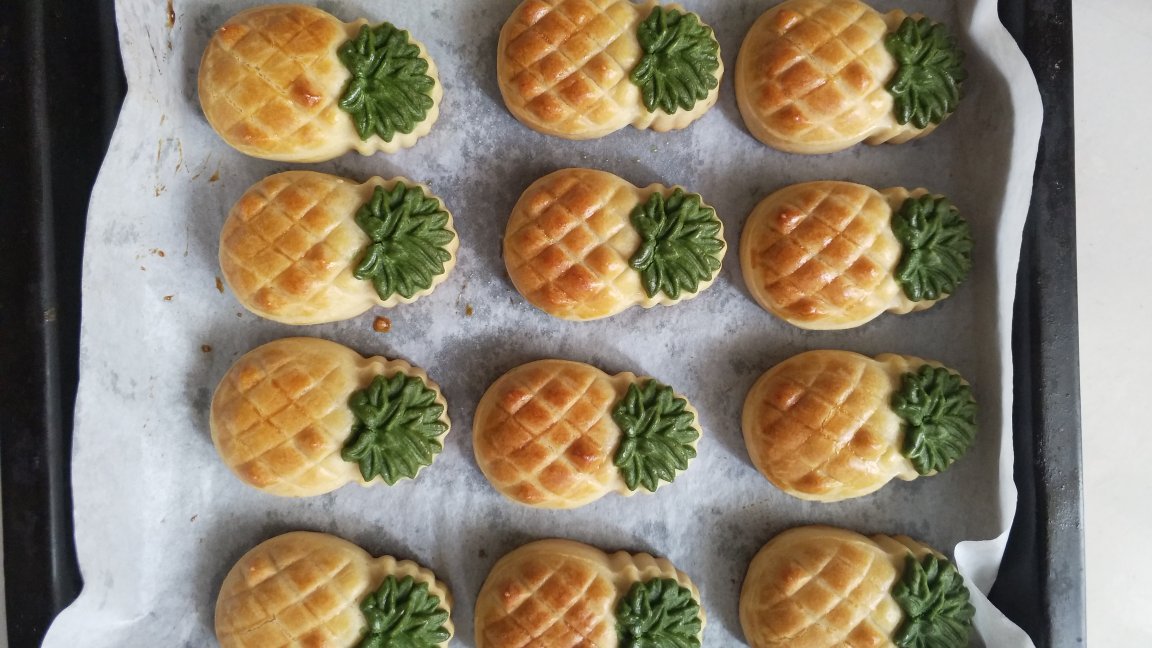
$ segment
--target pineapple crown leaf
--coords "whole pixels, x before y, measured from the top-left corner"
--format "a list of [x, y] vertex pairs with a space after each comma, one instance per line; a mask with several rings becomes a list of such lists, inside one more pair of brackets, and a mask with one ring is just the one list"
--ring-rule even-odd
[[430, 464], [443, 447], [438, 438], [448, 430], [448, 426], [441, 418], [445, 408], [437, 402], [437, 393], [419, 378], [400, 373], [388, 377], [377, 376], [366, 389], [354, 392], [349, 400], [349, 406], [355, 418], [351, 433], [341, 452], [341, 457], [346, 461], [358, 464], [363, 479], [368, 482], [378, 476], [390, 486], [403, 478], [414, 478], [421, 468]]
[[976, 435], [976, 404], [970, 387], [956, 374], [945, 368], [923, 365], [917, 371], [903, 373], [901, 389], [893, 396], [892, 407], [905, 423], [902, 453], [910, 460], [919, 474], [926, 475], [944, 470], [967, 452]]
[[955, 566], [948, 560], [929, 554], [919, 561], [910, 553], [906, 559], [905, 568], [901, 579], [893, 586], [892, 595], [903, 611], [905, 618], [894, 636], [895, 644], [901, 648], [963, 648], [969, 645], [969, 636], [975, 611], [969, 600], [969, 591]]
[[435, 85], [434, 79], [427, 74], [429, 67], [428, 61], [422, 57], [418, 46], [412, 42], [407, 31], [386, 22], [372, 27], [362, 26], [357, 36], [341, 46], [337, 53], [339, 59], [352, 75], [338, 103], [339, 107], [351, 115], [360, 138], [365, 141], [375, 134], [390, 143], [396, 133], [409, 134], [424, 120], [434, 104], [431, 93]]
[[700, 616], [700, 605], [689, 589], [682, 586], [674, 579], [664, 578], [635, 583], [616, 607], [617, 634], [621, 648], [699, 648], [701, 644], [699, 637], [702, 627]]
[[690, 460], [697, 455], [693, 444], [699, 436], [693, 413], [687, 409], [688, 401], [675, 395], [672, 388], [650, 378], [642, 385], [630, 384], [624, 398], [612, 409], [612, 417], [623, 433], [620, 444], [614, 456], [614, 463], [621, 471], [628, 488], [633, 491], [641, 487], [653, 493], [661, 482], [673, 482], [678, 471], [686, 469]]
[[644, 54], [630, 75], [631, 81], [640, 88], [644, 105], [649, 112], [660, 110], [671, 115], [680, 109], [691, 110], [697, 102], [705, 99], [718, 84], [715, 74], [720, 65], [719, 46], [711, 28], [703, 24], [696, 14], [655, 6], [648, 17], [637, 26], [637, 35]]
[[910, 122], [917, 128], [925, 128], [930, 124], [938, 124], [955, 110], [962, 95], [961, 84], [968, 76], [963, 64], [965, 55], [945, 26], [925, 18], [917, 20], [907, 16], [897, 29], [885, 37], [885, 46], [898, 62], [897, 71], [886, 87], [893, 97], [897, 122], [903, 125]]
[[438, 200], [428, 195], [419, 187], [411, 187], [398, 181], [389, 191], [377, 185], [370, 200], [359, 208], [355, 216], [356, 223], [367, 234], [371, 241], [353, 272], [357, 279], [371, 281], [380, 300], [386, 300], [397, 294], [408, 299], [431, 286], [436, 276], [444, 273], [445, 264], [453, 257], [446, 247], [456, 236], [448, 226], [449, 216]]
[[659, 191], [653, 193], [646, 202], [636, 206], [631, 213], [630, 221], [642, 238], [641, 244], [630, 260], [631, 267], [640, 272], [646, 294], [651, 298], [662, 292], [673, 299], [679, 298], [682, 292], [694, 293], [702, 283], [712, 280], [721, 269], [721, 259], [725, 246], [720, 234], [722, 225], [714, 209], [702, 203], [701, 196], [676, 188], [667, 198]]
[[357, 644], [357, 648], [436, 648], [449, 640], [450, 634], [445, 626], [449, 618], [449, 612], [441, 606], [439, 597], [430, 593], [428, 583], [416, 581], [411, 575], [398, 580], [395, 576], [387, 576], [376, 591], [371, 593], [362, 601], [360, 608], [367, 622], [367, 635]]
[[969, 225], [956, 208], [947, 198], [925, 195], [919, 198], [907, 198], [892, 217], [892, 230], [902, 246], [901, 257], [894, 276], [905, 294], [911, 301], [935, 300], [951, 294], [967, 277], [971, 269], [971, 253], [973, 244]]

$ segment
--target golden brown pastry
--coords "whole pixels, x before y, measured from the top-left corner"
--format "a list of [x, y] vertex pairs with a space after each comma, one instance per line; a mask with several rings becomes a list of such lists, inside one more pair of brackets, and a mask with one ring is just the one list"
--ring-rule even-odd
[[726, 247], [723, 226], [714, 209], [704, 203], [699, 195], [686, 192], [682, 187], [654, 184], [641, 189], [610, 173], [588, 169], [573, 168], [556, 171], [534, 182], [522, 195], [513, 210], [504, 236], [503, 257], [513, 285], [530, 303], [556, 318], [572, 320], [590, 320], [611, 316], [633, 306], [671, 305], [693, 297], [713, 283], [720, 271]]
[[675, 4], [663, 5], [653, 0], [637, 3], [626, 0], [524, 0], [514, 11], [499, 34], [497, 72], [499, 86], [508, 109], [519, 121], [539, 132], [575, 140], [602, 137], [629, 124], [662, 132], [687, 127], [715, 104], [723, 71], [718, 43], [712, 30], [698, 16]]
[[449, 590], [432, 572], [408, 560], [399, 561], [389, 556], [375, 558], [354, 544], [329, 534], [293, 531], [267, 540], [247, 552], [226, 575], [216, 602], [215, 633], [222, 648], [277, 648], [293, 646], [321, 646], [332, 648], [370, 646], [405, 646], [413, 648], [447, 648], [454, 629], [450, 616], [452, 600]]
[[429, 132], [438, 115], [442, 91], [435, 65], [423, 45], [406, 32], [386, 22], [370, 26], [364, 18], [347, 24], [319, 9], [302, 5], [278, 4], [255, 7], [238, 13], [217, 30], [202, 57], [199, 74], [199, 98], [206, 120], [225, 142], [247, 155], [271, 160], [309, 162], [328, 160], [352, 150], [368, 155], [378, 151], [390, 153], [413, 146], [418, 139]]
[[699, 648], [706, 617], [698, 590], [688, 577], [665, 559], [622, 551], [609, 555], [591, 546], [569, 540], [550, 539], [533, 542], [510, 552], [496, 563], [482, 586], [476, 602], [475, 629], [476, 648], [548, 648], [640, 646], [674, 646], [678, 648]]
[[817, 181], [788, 186], [768, 196], [754, 208], [743, 229], [740, 245], [741, 270], [750, 293], [763, 308], [798, 327], [817, 330], [847, 329], [867, 323], [885, 311], [900, 314], [926, 309], [950, 295], [967, 276], [971, 267], [972, 241], [968, 224], [949, 200], [921, 189], [888, 188], [879, 191], [863, 185], [837, 181]]
[[340, 177], [309, 171], [290, 171], [269, 176], [249, 188], [231, 210], [221, 233], [219, 257], [223, 276], [243, 306], [262, 317], [289, 324], [316, 324], [352, 318], [375, 306], [388, 307], [413, 301], [432, 292], [455, 266], [459, 242], [451, 216], [441, 200], [425, 186], [403, 178], [385, 180], [376, 176], [361, 184]]
[[671, 483], [696, 455], [696, 445], [701, 432], [697, 413], [687, 400], [659, 381], [626, 373], [611, 376], [585, 363], [551, 359], [528, 363], [510, 370], [489, 387], [477, 405], [472, 436], [478, 465], [497, 491], [513, 501], [542, 508], [573, 508], [589, 503], [613, 491], [629, 496], [642, 488], [651, 494], [663, 483]]
[[413, 478], [440, 453], [450, 426], [444, 397], [425, 372], [401, 360], [364, 357], [342, 345], [318, 338], [285, 338], [260, 346], [241, 357], [223, 377], [213, 397], [210, 418], [212, 439], [224, 463], [245, 483], [274, 495], [303, 497], [328, 493], [352, 481], [367, 486], [379, 479], [390, 485], [399, 480]]
[[847, 530], [823, 526], [803, 526], [784, 531], [766, 544], [751, 562], [740, 594], [739, 615], [746, 640], [752, 648], [866, 648], [886, 646], [913, 648], [967, 648], [974, 612], [962, 576], [944, 556], [906, 536], [875, 535], [870, 538]]
[[874, 359], [847, 351], [820, 350], [802, 353], [780, 363], [761, 376], [748, 393], [742, 415], [743, 436], [753, 465], [772, 483], [789, 494], [805, 500], [838, 501], [873, 493], [895, 477], [910, 480], [945, 470], [966, 452], [976, 435], [976, 406], [970, 387], [958, 374], [936, 363], [908, 356], [883, 354]]
[[944, 25], [897, 10], [882, 14], [858, 0], [787, 0], [769, 9], [753, 24], [743, 42], [736, 62], [735, 83], [738, 104], [746, 126], [757, 139], [774, 148], [793, 153], [827, 153], [842, 150], [865, 140], [868, 144], [901, 143], [928, 133], [957, 108], [965, 75], [964, 54]]

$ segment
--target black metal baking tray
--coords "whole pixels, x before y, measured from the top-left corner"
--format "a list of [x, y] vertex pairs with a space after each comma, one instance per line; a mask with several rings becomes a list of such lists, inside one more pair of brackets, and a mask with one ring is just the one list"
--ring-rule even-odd
[[[52, 618], [78, 595], [81, 583], [72, 538], [69, 470], [73, 405], [77, 382], [81, 258], [87, 201], [125, 92], [114, 19], [113, 0], [20, 2], [0, 13], [0, 195], [4, 232], [0, 239], [0, 361], [5, 375], [0, 392], [0, 470], [8, 637], [10, 646], [38, 646]], [[1031, 207], [1024, 235], [1013, 323], [1015, 480], [1021, 496], [1006, 555], [992, 600], [1031, 635], [1039, 648], [1084, 644], [1083, 555], [1077, 333], [1072, 96], [1072, 36], [1070, 0], [1000, 0], [1000, 15], [1036, 71], [1046, 111]]]

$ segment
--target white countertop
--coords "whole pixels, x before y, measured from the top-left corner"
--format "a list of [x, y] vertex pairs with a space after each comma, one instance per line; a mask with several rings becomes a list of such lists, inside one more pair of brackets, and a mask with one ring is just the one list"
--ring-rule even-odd
[[1152, 432], [1135, 405], [1151, 397], [1152, 373], [1147, 365], [1152, 359], [1152, 285], [1145, 267], [1152, 236], [1152, 211], [1142, 197], [1152, 183], [1152, 127], [1147, 107], [1152, 106], [1152, 84], [1147, 65], [1152, 59], [1152, 3], [1148, 0], [1083, 0], [1073, 4], [1077, 170], [1077, 209], [1080, 340], [1085, 503], [1088, 634], [1093, 646], [1152, 646], [1152, 562], [1139, 557], [1133, 550], [1152, 536], [1152, 506], [1142, 488], [1148, 481], [1146, 463], [1152, 455]]

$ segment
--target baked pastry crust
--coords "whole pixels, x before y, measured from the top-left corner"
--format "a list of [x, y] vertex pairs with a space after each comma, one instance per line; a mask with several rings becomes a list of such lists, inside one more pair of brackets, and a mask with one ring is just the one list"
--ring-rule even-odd
[[[445, 408], [439, 420], [450, 427], [445, 400], [439, 388], [423, 371], [402, 360], [390, 360], [380, 357], [365, 358], [345, 346], [321, 339], [299, 337], [282, 339], [260, 346], [241, 357], [225, 374], [215, 392], [211, 405], [210, 420], [212, 440], [222, 460], [237, 477], [247, 484], [274, 495], [302, 497], [328, 493], [352, 481], [367, 486], [377, 481], [364, 481], [356, 463], [343, 460], [340, 454], [356, 420], [347, 402], [354, 391], [366, 388], [377, 376], [392, 376], [399, 373], [417, 378], [436, 394], [436, 403]], [[438, 437], [442, 445], [448, 430]]]
[[896, 72], [896, 61], [885, 48], [884, 37], [899, 26], [908, 15], [900, 9], [882, 14], [858, 0], [786, 0], [765, 12], [756, 20], [743, 41], [736, 63], [735, 80], [737, 102], [747, 128], [759, 141], [782, 151], [811, 154], [835, 152], [864, 141], [869, 144], [902, 143], [933, 131], [936, 123], [921, 129], [910, 123], [901, 126], [895, 118], [893, 97], [884, 87]]
[[369, 23], [365, 18], [346, 24], [324, 11], [304, 5], [276, 4], [255, 7], [236, 14], [215, 32], [201, 60], [198, 81], [200, 103], [207, 121], [226, 143], [249, 156], [273, 160], [295, 162], [317, 162], [332, 159], [353, 149], [366, 156], [379, 151], [391, 153], [410, 146], [429, 132], [438, 115], [443, 92], [436, 67], [423, 44], [410, 37], [428, 64], [427, 75], [435, 81], [430, 94], [433, 106], [409, 134], [397, 132], [389, 143], [376, 134], [362, 141], [351, 116], [338, 107], [339, 99], [352, 75], [337, 57], [337, 50]]
[[926, 365], [937, 367], [941, 365], [910, 356], [883, 354], [874, 359], [847, 351], [818, 350], [798, 354], [773, 367], [759, 378], [746, 397], [742, 418], [744, 440], [753, 465], [774, 485], [797, 498], [828, 502], [857, 497], [874, 492], [894, 478], [913, 480], [921, 475], [901, 450], [904, 445], [904, 422], [891, 406], [894, 393], [901, 388], [901, 377]]
[[[440, 599], [440, 606], [450, 613], [453, 600], [448, 589], [432, 572], [411, 561], [399, 561], [389, 556], [373, 557], [355, 544], [327, 534], [297, 531], [266, 540], [249, 551], [233, 566], [223, 581], [215, 608], [215, 633], [222, 648], [273, 648], [293, 646], [355, 647], [368, 630], [364, 615], [359, 608], [360, 602], [390, 575], [400, 579], [410, 576], [417, 582], [427, 584], [429, 593]], [[450, 636], [454, 629], [450, 616], [444, 625]], [[449, 640], [439, 645], [447, 648]]]
[[[424, 185], [404, 178], [384, 179], [376, 176], [359, 185], [345, 178], [311, 171], [289, 171], [269, 176], [251, 186], [232, 208], [221, 232], [219, 258], [223, 277], [243, 306], [261, 317], [288, 324], [317, 324], [353, 318], [375, 306], [386, 307], [412, 302], [428, 294], [445, 281], [456, 263], [459, 241], [448, 208]], [[421, 189], [425, 195], [436, 200], [449, 218], [445, 228], [453, 234], [452, 240], [442, 248], [452, 256], [428, 287], [407, 298], [398, 293], [381, 300], [371, 281], [358, 279], [353, 274], [371, 240], [354, 219], [358, 208], [370, 201], [377, 186], [390, 191], [398, 183]]]
[[[611, 492], [630, 495], [636, 492], [628, 487], [613, 460], [624, 434], [612, 416], [612, 409], [625, 395], [631, 385], [647, 380], [629, 372], [610, 376], [589, 364], [548, 358], [511, 369], [488, 388], [478, 404], [473, 421], [473, 441], [476, 459], [481, 470], [497, 491], [514, 502], [542, 508], [575, 508], [589, 503]], [[699, 414], [689, 403], [685, 409], [690, 412], [699, 438]]]
[[[613, 648], [619, 645], [615, 613], [616, 606], [634, 583], [655, 579], [671, 579], [690, 591], [699, 605], [700, 593], [691, 580], [668, 561], [645, 553], [631, 554], [621, 551], [610, 555], [594, 547], [570, 540], [548, 539], [525, 544], [501, 558], [491, 570], [476, 599], [475, 640], [477, 648], [508, 648], [513, 647], [556, 648], [578, 646]], [[700, 605], [701, 634], [707, 616]]]
[[905, 615], [891, 594], [893, 586], [902, 576], [907, 556], [911, 555], [918, 560], [930, 553], [942, 557], [931, 549], [905, 536], [874, 535], [870, 538], [848, 530], [823, 526], [805, 526], [791, 529], [776, 536], [759, 551], [750, 564], [740, 595], [739, 614], [745, 638], [752, 648], [815, 648], [893, 646], [893, 637]]
[[[694, 297], [711, 285], [720, 272], [719, 264], [709, 280], [700, 282], [694, 291], [685, 291], [675, 298], [661, 292], [650, 298], [646, 292], [640, 274], [629, 265], [642, 243], [641, 235], [630, 222], [630, 213], [656, 192], [668, 196], [681, 187], [654, 184], [641, 189], [610, 173], [593, 169], [570, 168], [557, 171], [540, 178], [526, 189], [513, 209], [504, 235], [503, 256], [512, 284], [531, 304], [555, 317], [571, 320], [593, 320], [614, 315], [634, 305], [648, 308], [658, 305], [671, 305]], [[726, 249], [726, 243], [714, 256], [721, 263]], [[723, 241], [723, 227], [721, 223], [717, 238]]]
[[[679, 4], [662, 5], [655, 0], [636, 3], [628, 0], [524, 0], [514, 11], [501, 30], [498, 44], [497, 79], [505, 104], [516, 119], [540, 133], [576, 140], [599, 138], [629, 125], [661, 132], [687, 127], [716, 103], [720, 83], [690, 109], [670, 114], [661, 109], [647, 111], [639, 87], [628, 78], [644, 54], [636, 34], [638, 25], [658, 6], [687, 13]], [[713, 74], [718, 83], [724, 73], [722, 60]]]
[[900, 314], [927, 309], [942, 299], [909, 300], [894, 277], [903, 249], [892, 229], [893, 214], [910, 198], [929, 194], [925, 189], [908, 190], [898, 187], [876, 190], [860, 184], [837, 181], [814, 181], [787, 186], [763, 199], [752, 211], [742, 231], [739, 254], [742, 272], [751, 296], [765, 309], [797, 327], [815, 330], [847, 329], [865, 324], [885, 311]]

